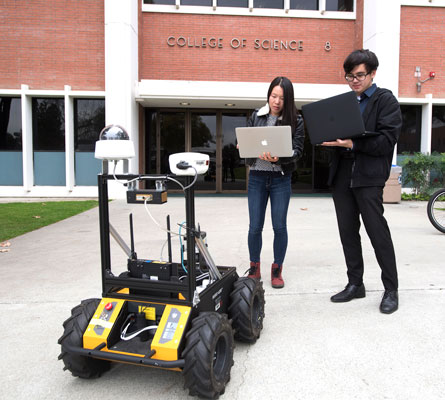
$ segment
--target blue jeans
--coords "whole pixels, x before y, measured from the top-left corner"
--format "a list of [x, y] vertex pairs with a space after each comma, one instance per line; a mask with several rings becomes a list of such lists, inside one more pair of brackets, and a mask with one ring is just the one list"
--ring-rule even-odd
[[288, 242], [287, 223], [287, 214], [291, 192], [291, 174], [283, 175], [280, 173], [256, 173], [252, 171], [249, 176], [248, 191], [248, 202], [250, 223], [249, 224], [248, 242], [250, 258], [251, 262], [260, 262], [260, 256], [262, 245], [262, 233], [268, 200], [270, 197], [271, 209], [271, 216], [274, 233], [273, 252], [274, 250], [274, 263], [282, 266], [285, 256]]

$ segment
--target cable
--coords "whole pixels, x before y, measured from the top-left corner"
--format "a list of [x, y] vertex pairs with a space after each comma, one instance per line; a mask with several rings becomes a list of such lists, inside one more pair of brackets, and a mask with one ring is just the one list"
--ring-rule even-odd
[[184, 271], [188, 274], [188, 272], [184, 264], [184, 259], [182, 239], [181, 231], [182, 227], [185, 223], [185, 220], [183, 223], [179, 225], [179, 230], [178, 234], [180, 243], [181, 255], [181, 264]]
[[128, 336], [126, 336], [126, 333], [128, 329], [131, 324], [131, 320], [123, 330], [120, 336], [121, 340], [127, 341], [132, 339], [137, 336], [143, 332], [149, 330], [156, 329], [159, 327], [154, 325], [145, 327], [141, 329], [138, 331], [132, 333]]

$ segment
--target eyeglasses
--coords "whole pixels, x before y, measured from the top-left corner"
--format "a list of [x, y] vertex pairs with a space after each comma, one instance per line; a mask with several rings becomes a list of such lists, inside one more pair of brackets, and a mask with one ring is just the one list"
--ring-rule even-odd
[[348, 82], [352, 82], [355, 79], [360, 82], [365, 80], [366, 76], [370, 74], [368, 73], [359, 73], [355, 75], [353, 74], [347, 74], [346, 73], [345, 78]]

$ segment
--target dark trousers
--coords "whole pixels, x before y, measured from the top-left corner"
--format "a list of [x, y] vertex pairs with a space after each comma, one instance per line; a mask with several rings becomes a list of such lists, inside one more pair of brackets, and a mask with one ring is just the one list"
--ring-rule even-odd
[[383, 204], [383, 187], [368, 187], [350, 188], [353, 159], [341, 159], [338, 168], [333, 184], [333, 197], [341, 241], [347, 266], [348, 280], [350, 284], [359, 285], [363, 283], [364, 266], [362, 252], [360, 231], [360, 215], [375, 252], [377, 260], [382, 272], [381, 277], [385, 290], [398, 290], [398, 281], [395, 254], [390, 232], [387, 222], [383, 215], [384, 211]]

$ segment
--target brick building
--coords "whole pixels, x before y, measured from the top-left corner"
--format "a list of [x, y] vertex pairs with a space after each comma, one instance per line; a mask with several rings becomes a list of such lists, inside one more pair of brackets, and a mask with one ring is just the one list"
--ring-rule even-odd
[[[403, 130], [394, 157], [394, 163], [400, 162], [404, 152], [445, 152], [445, 0], [80, 0], [69, 3], [59, 0], [17, 0], [0, 4], [0, 31], [2, 36], [0, 66], [0, 196], [96, 196], [96, 175], [101, 169], [101, 163], [94, 158], [94, 145], [103, 126], [113, 123], [125, 126], [136, 146], [138, 156], [130, 161], [130, 172], [163, 173], [168, 171], [168, 154], [181, 151], [200, 151], [210, 154], [211, 169], [197, 184], [198, 190], [214, 193], [246, 192], [246, 169], [235, 148], [235, 126], [244, 126], [252, 110], [264, 104], [269, 83], [275, 76], [285, 75], [294, 83], [296, 106], [350, 90], [343, 77], [342, 63], [345, 57], [356, 48], [369, 48], [377, 54], [380, 64], [375, 81], [378, 86], [389, 88], [398, 97], [403, 113]], [[326, 150], [311, 146], [308, 140], [298, 170], [293, 177], [293, 189], [296, 193], [326, 190]]]

